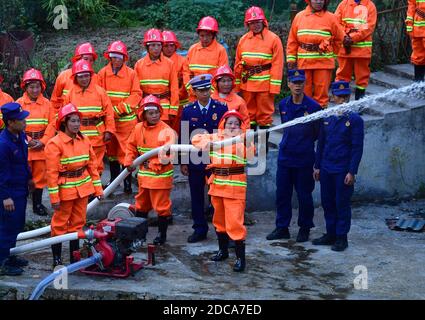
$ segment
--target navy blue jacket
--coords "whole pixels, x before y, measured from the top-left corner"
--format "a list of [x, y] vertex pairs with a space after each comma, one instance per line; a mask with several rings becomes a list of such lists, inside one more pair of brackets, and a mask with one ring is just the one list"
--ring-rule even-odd
[[[208, 111], [205, 117], [203, 117], [200, 107], [197, 101], [186, 106], [182, 112], [180, 136], [180, 143], [189, 144], [193, 136], [200, 133], [213, 133], [213, 131], [218, 129], [218, 125], [224, 113], [228, 111], [228, 109], [226, 105], [216, 100], [211, 99]], [[205, 168], [205, 164], [199, 164], [195, 165], [190, 162], [188, 166], [192, 169], [198, 169], [202, 170]], [[209, 160], [209, 156], [207, 155], [206, 160]], [[187, 132], [187, 127], [188, 125], [189, 132]], [[201, 151], [198, 156], [201, 156]]]
[[[278, 164], [289, 167], [312, 167], [315, 161], [314, 144], [318, 137], [320, 128], [320, 120], [312, 122], [292, 126], [284, 129], [282, 139], [279, 146]], [[321, 106], [314, 100], [307, 96], [305, 94], [301, 104], [294, 104], [291, 96], [284, 98], [279, 104], [279, 109], [282, 123], [290, 121], [296, 118], [305, 116], [322, 110]]]
[[315, 167], [318, 169], [323, 169], [330, 173], [346, 173], [357, 174], [363, 151], [364, 135], [364, 120], [356, 113], [351, 113], [347, 115], [329, 117], [323, 120], [319, 136]]
[[11, 134], [9, 130], [5, 129], [0, 133], [0, 202], [2, 200], [19, 196], [28, 196], [28, 182], [32, 177], [28, 163], [28, 146], [25, 133], [21, 133], [18, 138]]

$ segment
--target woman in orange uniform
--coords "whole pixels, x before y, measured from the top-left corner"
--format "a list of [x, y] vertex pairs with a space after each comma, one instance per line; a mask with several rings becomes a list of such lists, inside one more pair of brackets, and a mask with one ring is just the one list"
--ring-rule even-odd
[[[89, 138], [83, 135], [80, 130], [82, 115], [74, 105], [68, 104], [59, 110], [56, 126], [58, 134], [47, 143], [45, 150], [46, 157], [48, 189], [52, 206], [55, 211], [51, 223], [51, 236], [56, 236], [81, 230], [86, 222], [86, 212], [89, 195], [93, 194], [101, 200], [103, 193], [99, 174], [97, 170], [96, 156], [91, 145]], [[62, 244], [52, 245], [53, 261], [53, 267], [62, 264], [61, 257]], [[70, 263], [74, 262], [72, 252], [79, 249], [79, 240], [72, 240], [70, 244]]]
[[183, 109], [185, 105], [189, 103], [188, 94], [186, 88], [183, 84], [183, 67], [186, 59], [182, 56], [176, 53], [177, 48], [178, 49], [182, 47], [176, 36], [174, 32], [170, 31], [162, 31], [163, 42], [163, 46], [162, 51], [165, 56], [173, 61], [176, 67], [178, 77], [179, 89], [179, 107], [178, 112], [176, 118], [172, 124], [171, 122], [171, 126], [178, 134], [180, 129], [180, 124], [181, 114]]
[[134, 68], [140, 81], [140, 87], [143, 93], [143, 98], [151, 94], [160, 99], [162, 107], [164, 111], [160, 119], [168, 123], [173, 123], [178, 112], [179, 98], [179, 94], [177, 72], [177, 67], [171, 60], [162, 54], [162, 45], [163, 41], [161, 32], [157, 29], [150, 29], [145, 33], [143, 43], [147, 50], [148, 54], [143, 58], [137, 61]]
[[28, 141], [28, 161], [33, 177], [35, 185], [35, 189], [32, 193], [33, 211], [36, 214], [42, 216], [48, 215], [48, 211], [42, 203], [42, 198], [43, 188], [47, 186], [46, 175], [46, 165], [44, 148], [50, 138], [55, 135], [55, 128], [53, 124], [55, 117], [54, 111], [49, 100], [42, 95], [46, 88], [46, 84], [40, 71], [32, 68], [24, 73], [23, 79], [21, 83], [21, 88], [25, 91], [22, 97], [17, 100], [24, 110], [28, 111], [30, 114], [26, 121], [26, 133]]
[[[147, 218], [150, 210], [153, 209], [158, 213], [158, 235], [154, 240], [154, 244], [164, 244], [166, 240], [166, 236], [168, 225], [168, 221], [171, 217], [171, 201], [170, 196], [173, 183], [173, 164], [168, 161], [165, 164], [160, 157], [155, 157], [146, 161], [140, 165], [138, 173], [139, 192], [135, 197], [136, 205], [136, 216], [140, 217]], [[159, 99], [152, 95], [145, 97], [139, 110], [139, 118], [143, 121], [136, 125], [128, 141], [126, 155], [124, 164], [131, 173], [136, 168], [131, 164], [137, 157], [155, 148], [169, 144], [174, 144], [176, 139], [175, 133], [166, 123], [160, 120], [162, 109]]]
[[306, 0], [308, 7], [296, 15], [292, 23], [287, 42], [287, 61], [289, 69], [301, 69], [305, 70], [306, 81], [305, 86], [305, 94], [311, 97], [320, 104], [323, 108], [327, 106], [329, 101], [328, 91], [331, 83], [333, 70], [335, 69], [335, 57], [338, 53], [341, 47], [345, 34], [335, 15], [327, 10], [329, 0]]
[[425, 0], [408, 0], [408, 6], [406, 20], [406, 30], [408, 34], [411, 39], [412, 45], [412, 50], [411, 61], [414, 66], [414, 77], [415, 81], [424, 81], [425, 75]]
[[237, 110], [243, 117], [243, 121], [248, 124], [250, 120], [246, 102], [243, 98], [236, 94], [233, 90], [235, 87], [235, 77], [232, 71], [229, 66], [226, 65], [219, 67], [212, 81], [215, 88], [211, 98], [219, 101], [227, 105], [228, 110]]
[[81, 122], [81, 132], [89, 138], [96, 156], [98, 165], [98, 171], [101, 176], [104, 167], [103, 162], [103, 158], [106, 152], [106, 144], [110, 142], [115, 131], [114, 113], [111, 102], [105, 90], [96, 83], [93, 79], [93, 70], [91, 64], [84, 60], [79, 60], [73, 64], [72, 73], [73, 85], [65, 99], [66, 104], [73, 103], [83, 115]]
[[[0, 107], [5, 104], [11, 102], [15, 101], [14, 100], [10, 95], [2, 91], [1, 87], [0, 90]], [[5, 125], [2, 119], [2, 114], [0, 111], [0, 133], [5, 127]], [[2, 75], [0, 75], [0, 84], [2, 83], [4, 79]]]
[[208, 16], [201, 19], [196, 30], [199, 37], [199, 42], [191, 46], [189, 49], [185, 64], [183, 70], [183, 81], [189, 94], [189, 100], [192, 102], [196, 101], [196, 97], [191, 88], [189, 81], [195, 76], [203, 74], [209, 74], [214, 75], [218, 67], [224, 65], [228, 65], [228, 56], [225, 48], [216, 40], [217, 34], [219, 31], [219, 26], [217, 20], [210, 16]]
[[[213, 223], [216, 229], [219, 246], [219, 252], [210, 259], [214, 261], [221, 261], [228, 258], [228, 248], [229, 238], [235, 241], [235, 250], [237, 259], [232, 270], [239, 272], [245, 270], [245, 247], [246, 229], [244, 225], [244, 216], [246, 201], [246, 193], [247, 181], [245, 171], [246, 159], [252, 157], [254, 150], [253, 146], [246, 147], [244, 141], [233, 145], [224, 147], [219, 150], [212, 149], [210, 152], [211, 164], [207, 167], [213, 170], [208, 182], [210, 186], [209, 192], [214, 209]], [[218, 133], [212, 134], [199, 134], [194, 136], [192, 140], [193, 145], [203, 150], [210, 150], [212, 142], [228, 139], [244, 133], [247, 128], [248, 124], [243, 121], [243, 116], [234, 109], [225, 113], [220, 121]]]
[[[113, 105], [116, 131], [111, 140], [106, 146], [110, 169], [110, 183], [120, 174], [120, 165], [124, 164], [125, 153], [127, 142], [131, 132], [137, 123], [137, 117], [135, 113], [141, 99], [141, 94], [138, 77], [134, 70], [127, 66], [125, 62], [128, 61], [127, 47], [122, 41], [114, 41], [109, 45], [108, 50], [104, 53], [104, 57], [110, 61], [107, 65], [98, 72], [99, 85], [105, 89]], [[132, 190], [131, 185], [132, 177], [130, 174], [124, 181], [124, 192], [131, 194]]]

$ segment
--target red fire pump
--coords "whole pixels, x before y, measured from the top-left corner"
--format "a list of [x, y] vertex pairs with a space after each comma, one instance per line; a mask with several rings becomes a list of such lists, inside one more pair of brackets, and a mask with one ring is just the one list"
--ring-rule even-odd
[[81, 270], [80, 271], [86, 274], [107, 276], [123, 278], [128, 277], [147, 265], [154, 265], [155, 261], [154, 257], [155, 247], [152, 243], [147, 246], [147, 260], [136, 262], [131, 254], [141, 248], [146, 240], [146, 235], [148, 231], [147, 219], [136, 217], [118, 218], [111, 218], [100, 221], [95, 227], [91, 227], [91, 236], [88, 236], [81, 250], [75, 251], [73, 253], [75, 260], [78, 261], [84, 258], [89, 257], [97, 252], [102, 255], [102, 259], [99, 263]]

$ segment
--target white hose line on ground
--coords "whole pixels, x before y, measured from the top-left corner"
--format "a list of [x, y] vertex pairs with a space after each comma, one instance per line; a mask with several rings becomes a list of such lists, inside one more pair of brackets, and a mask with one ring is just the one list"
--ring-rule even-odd
[[54, 244], [60, 243], [73, 240], [77, 240], [79, 239], [78, 234], [78, 232], [74, 232], [72, 233], [66, 234], [50, 238], [37, 241], [27, 244], [10, 249], [10, 255], [15, 255], [24, 253], [30, 251], [34, 251], [48, 247]]
[[43, 235], [51, 232], [51, 228], [50, 226], [46, 226], [46, 227], [41, 228], [25, 232], [19, 234], [17, 238], [17, 241], [29, 239]]

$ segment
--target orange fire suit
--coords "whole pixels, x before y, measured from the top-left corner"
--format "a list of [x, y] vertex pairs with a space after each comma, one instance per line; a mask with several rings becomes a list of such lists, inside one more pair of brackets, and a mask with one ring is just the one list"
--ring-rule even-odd
[[213, 75], [218, 67], [224, 65], [228, 65], [228, 56], [225, 48], [214, 39], [208, 47], [203, 48], [200, 42], [190, 46], [183, 69], [183, 81], [189, 93], [189, 98], [190, 102], [196, 101], [196, 97], [188, 83], [192, 77], [202, 74], [209, 74]]
[[115, 134], [112, 138], [111, 142], [107, 144], [107, 155], [110, 161], [119, 161], [120, 165], [124, 163], [125, 154], [127, 141], [131, 132], [137, 123], [136, 111], [141, 99], [141, 94], [138, 77], [134, 70], [124, 64], [115, 76], [110, 63], [99, 71], [98, 76], [99, 85], [105, 89], [112, 103], [114, 112], [115, 122]]
[[351, 52], [342, 47], [339, 51], [338, 56], [338, 63], [339, 67], [336, 74], [336, 81], [342, 80], [350, 82], [353, 74], [353, 68], [356, 81], [356, 87], [360, 89], [366, 89], [369, 80], [370, 72], [370, 64], [372, 53], [372, 36], [375, 29], [377, 18], [377, 11], [374, 3], [370, 0], [363, 0], [358, 4], [353, 0], [343, 0], [336, 9], [335, 14], [339, 22], [345, 30], [345, 34], [350, 36], [353, 41], [351, 48]]
[[[84, 225], [86, 221], [86, 212], [89, 195], [101, 196], [103, 193], [99, 174], [97, 170], [97, 159], [89, 139], [80, 133], [73, 139], [61, 131], [57, 135], [48, 142], [45, 148], [47, 171], [47, 181], [51, 204], [60, 202], [60, 209], [55, 211], [51, 223], [51, 235], [55, 236], [73, 232], [80, 230]], [[73, 177], [65, 176], [77, 172], [81, 172]]]
[[[235, 70], [237, 91], [241, 90], [242, 96], [247, 104], [251, 124], [262, 126], [270, 126], [273, 121], [272, 116], [275, 110], [274, 103], [274, 98], [275, 94], [279, 94], [281, 89], [283, 69], [283, 46], [279, 37], [265, 27], [261, 33], [256, 35], [251, 31], [242, 36], [237, 47], [235, 61]], [[250, 72], [248, 68], [261, 68], [260, 72]]]
[[104, 167], [103, 164], [103, 160], [106, 150], [106, 144], [104, 141], [104, 133], [109, 132], [115, 135], [115, 128], [114, 113], [111, 102], [105, 90], [92, 81], [84, 91], [78, 84], [73, 84], [69, 92], [65, 97], [64, 102], [65, 105], [69, 103], [74, 104], [83, 115], [81, 126], [81, 133], [89, 137], [91, 143], [97, 158], [97, 170], [101, 175]]
[[230, 110], [235, 110], [242, 114], [243, 116], [243, 120], [247, 125], [250, 121], [249, 114], [248, 112], [247, 105], [244, 99], [234, 92], [233, 91], [225, 97], [221, 97], [217, 90], [212, 94], [211, 98], [215, 100], [217, 100], [227, 105], [229, 111]]
[[[211, 202], [214, 208], [213, 223], [218, 233], [227, 233], [230, 238], [236, 241], [245, 240], [247, 232], [244, 223], [244, 215], [246, 203], [246, 193], [247, 181], [245, 173], [232, 174], [225, 176], [214, 173], [214, 168], [244, 168], [248, 158], [253, 157], [254, 149], [253, 145], [248, 148], [241, 142], [230, 146], [226, 146], [218, 150], [214, 150], [210, 151], [211, 164], [207, 166], [207, 169], [212, 169], [213, 171], [208, 180], [209, 188], [208, 194], [211, 195]], [[197, 134], [192, 139], [192, 144], [196, 147], [205, 150], [211, 142], [224, 140], [231, 137], [225, 135], [223, 130], [225, 119], [220, 122], [218, 133], [210, 134]]]
[[327, 11], [313, 12], [309, 4], [305, 10], [298, 13], [294, 19], [288, 36], [287, 47], [287, 63], [296, 63], [298, 69], [304, 69], [306, 77], [305, 94], [315, 99], [322, 107], [326, 107], [329, 101], [328, 92], [332, 76], [332, 72], [335, 67], [335, 61], [334, 56], [338, 54], [345, 34], [335, 15]]
[[180, 123], [182, 111], [185, 105], [189, 103], [188, 93], [183, 83], [183, 70], [184, 64], [186, 59], [176, 53], [174, 53], [170, 58], [174, 63], [176, 67], [177, 71], [179, 87], [179, 107], [177, 115], [174, 121], [171, 125], [172, 129], [173, 128], [178, 134], [180, 130]]
[[[0, 89], [0, 107], [5, 104], [11, 102], [15, 101], [14, 100], [10, 95], [4, 92]], [[4, 129], [5, 127], [5, 125], [2, 119], [2, 114], [0, 110], [0, 130]]]
[[406, 21], [406, 26], [408, 34], [411, 38], [413, 52], [412, 50], [411, 61], [414, 65], [425, 65], [425, 18], [420, 16], [425, 14], [425, 1], [421, 0], [408, 0], [408, 7]]
[[178, 114], [179, 104], [179, 92], [177, 70], [177, 66], [168, 58], [161, 54], [159, 60], [151, 61], [149, 54], [137, 61], [134, 68], [140, 82], [140, 87], [144, 96], [151, 94], [156, 95], [165, 95], [168, 91], [168, 97], [160, 97], [160, 102], [163, 109], [163, 112], [160, 119], [168, 122], [170, 114], [175, 116]]
[[[136, 210], [147, 213], [153, 208], [159, 216], [171, 216], [171, 201], [170, 196], [173, 183], [173, 163], [162, 164], [160, 158], [157, 156], [140, 165], [138, 175], [139, 193], [135, 196], [136, 206]], [[137, 124], [132, 132], [128, 141], [124, 166], [129, 166], [139, 156], [155, 148], [168, 144], [172, 144], [176, 141], [175, 133], [165, 122], [160, 121], [155, 125], [149, 126], [146, 120]]]
[[[51, 99], [50, 100], [55, 111], [57, 113], [60, 108], [65, 105], [64, 102], [64, 97], [68, 94], [74, 83], [71, 77], [72, 75], [72, 67], [61, 72], [56, 79], [55, 85], [51, 95]], [[98, 79], [97, 74], [93, 73], [91, 82], [97, 83]]]
[[[54, 111], [49, 100], [46, 99], [41, 93], [35, 102], [33, 103], [25, 91], [23, 96], [16, 101], [16, 102], [20, 104], [24, 110], [28, 111], [30, 114], [26, 119], [26, 127], [25, 129], [28, 141], [35, 139], [40, 141], [45, 146], [50, 139], [55, 135], [56, 131], [54, 126], [55, 116]], [[40, 189], [44, 188], [47, 184], [46, 177], [46, 167], [44, 147], [42, 149], [34, 150], [29, 147], [28, 154], [28, 162], [33, 176], [33, 180], [35, 184], [35, 188]]]

